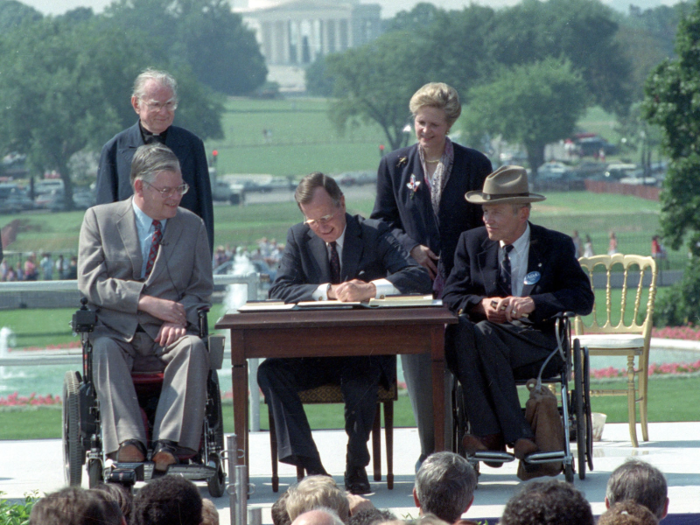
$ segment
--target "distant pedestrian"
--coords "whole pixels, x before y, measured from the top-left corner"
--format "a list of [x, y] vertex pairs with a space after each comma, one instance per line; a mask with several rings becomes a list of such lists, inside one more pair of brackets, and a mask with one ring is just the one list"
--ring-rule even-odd
[[594, 254], [593, 246], [592, 241], [590, 237], [590, 235], [586, 235], [586, 242], [584, 243], [584, 247], [583, 256], [586, 257], [592, 257]]
[[41, 268], [43, 273], [43, 280], [52, 280], [53, 278], [54, 263], [51, 257], [51, 253], [45, 252], [40, 263]]
[[30, 253], [26, 260], [24, 264], [24, 280], [29, 281], [36, 281], [38, 276], [34, 253]]
[[608, 255], [614, 255], [618, 253], [618, 243], [615, 232], [611, 231], [609, 235], [609, 244]]
[[575, 257], [578, 258], [582, 255], [583, 252], [581, 239], [580, 239], [578, 230], [574, 230], [573, 233], [572, 239], [575, 247]]

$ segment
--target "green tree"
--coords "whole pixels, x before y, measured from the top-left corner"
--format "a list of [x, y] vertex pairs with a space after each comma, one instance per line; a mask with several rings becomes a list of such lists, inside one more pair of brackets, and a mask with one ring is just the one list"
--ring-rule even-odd
[[515, 6], [499, 11], [497, 23], [493, 25], [488, 35], [491, 54], [497, 63], [515, 65], [544, 60], [549, 57], [569, 60], [573, 70], [580, 72], [593, 101], [607, 110], [620, 114], [625, 114], [631, 100], [630, 65], [616, 38], [618, 28], [612, 9], [604, 5], [598, 0], [524, 0]]
[[305, 71], [305, 75], [306, 89], [308, 93], [315, 96], [328, 97], [332, 96], [334, 88], [334, 79], [330, 77], [327, 71], [326, 59], [323, 55], [319, 55], [314, 62], [307, 67]]
[[[34, 24], [0, 36], [0, 140], [5, 150], [26, 153], [34, 169], [39, 172], [55, 168], [64, 179], [66, 208], [72, 208], [72, 181], [68, 161], [73, 155], [85, 149], [99, 150], [105, 141], [127, 125], [132, 125], [137, 118], [130, 105], [131, 84], [140, 69], [154, 61], [148, 47], [138, 39], [139, 33], [106, 27], [94, 18], [78, 24], [60, 17], [55, 19], [48, 18]], [[184, 66], [174, 71], [181, 85], [180, 93], [184, 108], [178, 112], [178, 121], [202, 136], [222, 137], [220, 121], [221, 106]]]
[[649, 122], [660, 126], [663, 131], [662, 147], [671, 160], [661, 197], [662, 208], [660, 222], [663, 237], [672, 248], [678, 249], [685, 241], [692, 256], [684, 273], [683, 281], [674, 285], [667, 300], [661, 301], [658, 318], [660, 322], [672, 324], [691, 323], [700, 324], [700, 266], [697, 261], [700, 254], [700, 142], [700, 1], [696, 1], [692, 11], [680, 22], [676, 39], [676, 59], [667, 59], [653, 71], [645, 86], [646, 96], [643, 107], [643, 114]]
[[587, 90], [580, 74], [574, 71], [569, 63], [549, 58], [542, 61], [501, 70], [493, 82], [474, 88], [471, 93], [470, 103], [465, 113], [465, 127], [470, 136], [499, 135], [508, 142], [524, 144], [532, 172], [532, 183], [537, 183], [537, 169], [544, 161], [544, 147], [548, 144], [570, 136], [578, 119], [582, 116], [587, 106]]
[[263, 84], [267, 75], [267, 68], [253, 32], [244, 25], [241, 16], [232, 12], [228, 0], [118, 0], [105, 11], [107, 21], [124, 29], [138, 29], [152, 40], [153, 45], [157, 47], [167, 56], [170, 63], [188, 65], [199, 81], [216, 91], [229, 95], [248, 94]]
[[25, 22], [35, 22], [41, 20], [43, 17], [39, 11], [16, 0], [0, 0], [0, 35], [18, 27]]
[[652, 73], [645, 87], [644, 116], [651, 123], [659, 125], [663, 131], [662, 147], [671, 160], [661, 197], [662, 208], [660, 220], [663, 236], [674, 249], [678, 249], [685, 240], [695, 256], [700, 255], [700, 179], [697, 175], [700, 171], [700, 0], [690, 14], [680, 22], [676, 42], [677, 59], [663, 61]]
[[411, 97], [419, 87], [432, 80], [426, 67], [432, 57], [431, 52], [415, 34], [407, 32], [391, 32], [359, 48], [351, 49], [341, 54], [329, 55], [326, 60], [328, 74], [335, 79], [334, 91], [335, 98], [331, 107], [331, 119], [341, 131], [356, 119], [366, 122], [375, 122], [381, 126], [392, 149], [398, 149], [407, 143], [409, 135], [402, 130], [410, 120], [408, 104]]

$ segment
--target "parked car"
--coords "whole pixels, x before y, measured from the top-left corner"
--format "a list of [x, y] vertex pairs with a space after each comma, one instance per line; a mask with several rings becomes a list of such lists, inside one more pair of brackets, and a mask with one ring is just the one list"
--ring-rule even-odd
[[35, 209], [34, 201], [30, 198], [26, 190], [17, 188], [9, 194], [7, 198], [2, 201], [4, 213], [17, 213]]

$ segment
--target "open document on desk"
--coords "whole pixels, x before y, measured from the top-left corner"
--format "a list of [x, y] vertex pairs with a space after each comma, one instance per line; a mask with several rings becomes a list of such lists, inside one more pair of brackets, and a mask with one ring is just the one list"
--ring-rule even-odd
[[386, 308], [411, 307], [442, 306], [442, 300], [438, 299], [434, 299], [432, 295], [397, 295], [395, 296], [388, 296], [382, 299], [371, 299], [366, 302], [344, 302], [336, 300], [316, 301], [305, 301], [294, 304], [292, 303], [287, 304], [281, 301], [270, 300], [266, 301], [252, 301], [238, 307], [238, 312], [242, 313], [272, 311], [307, 310], [312, 309], [341, 309], [364, 308]]

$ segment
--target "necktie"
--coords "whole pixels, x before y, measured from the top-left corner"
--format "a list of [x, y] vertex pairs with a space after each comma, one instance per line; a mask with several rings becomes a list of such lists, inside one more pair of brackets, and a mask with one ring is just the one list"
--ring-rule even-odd
[[162, 237], [161, 222], [153, 219], [152, 225], [154, 226], [155, 230], [152, 237], [152, 242], [147, 263], [145, 277], [147, 278], [150, 274], [157, 256], [158, 251], [160, 243]]
[[511, 264], [509, 254], [514, 249], [513, 245], [506, 245], [504, 248], [504, 255], [500, 270], [499, 283], [501, 291], [506, 296], [512, 296]]
[[339, 256], [336, 247], [336, 242], [334, 241], [329, 243], [330, 249], [330, 259], [331, 281], [332, 284], [340, 284], [340, 265]]

